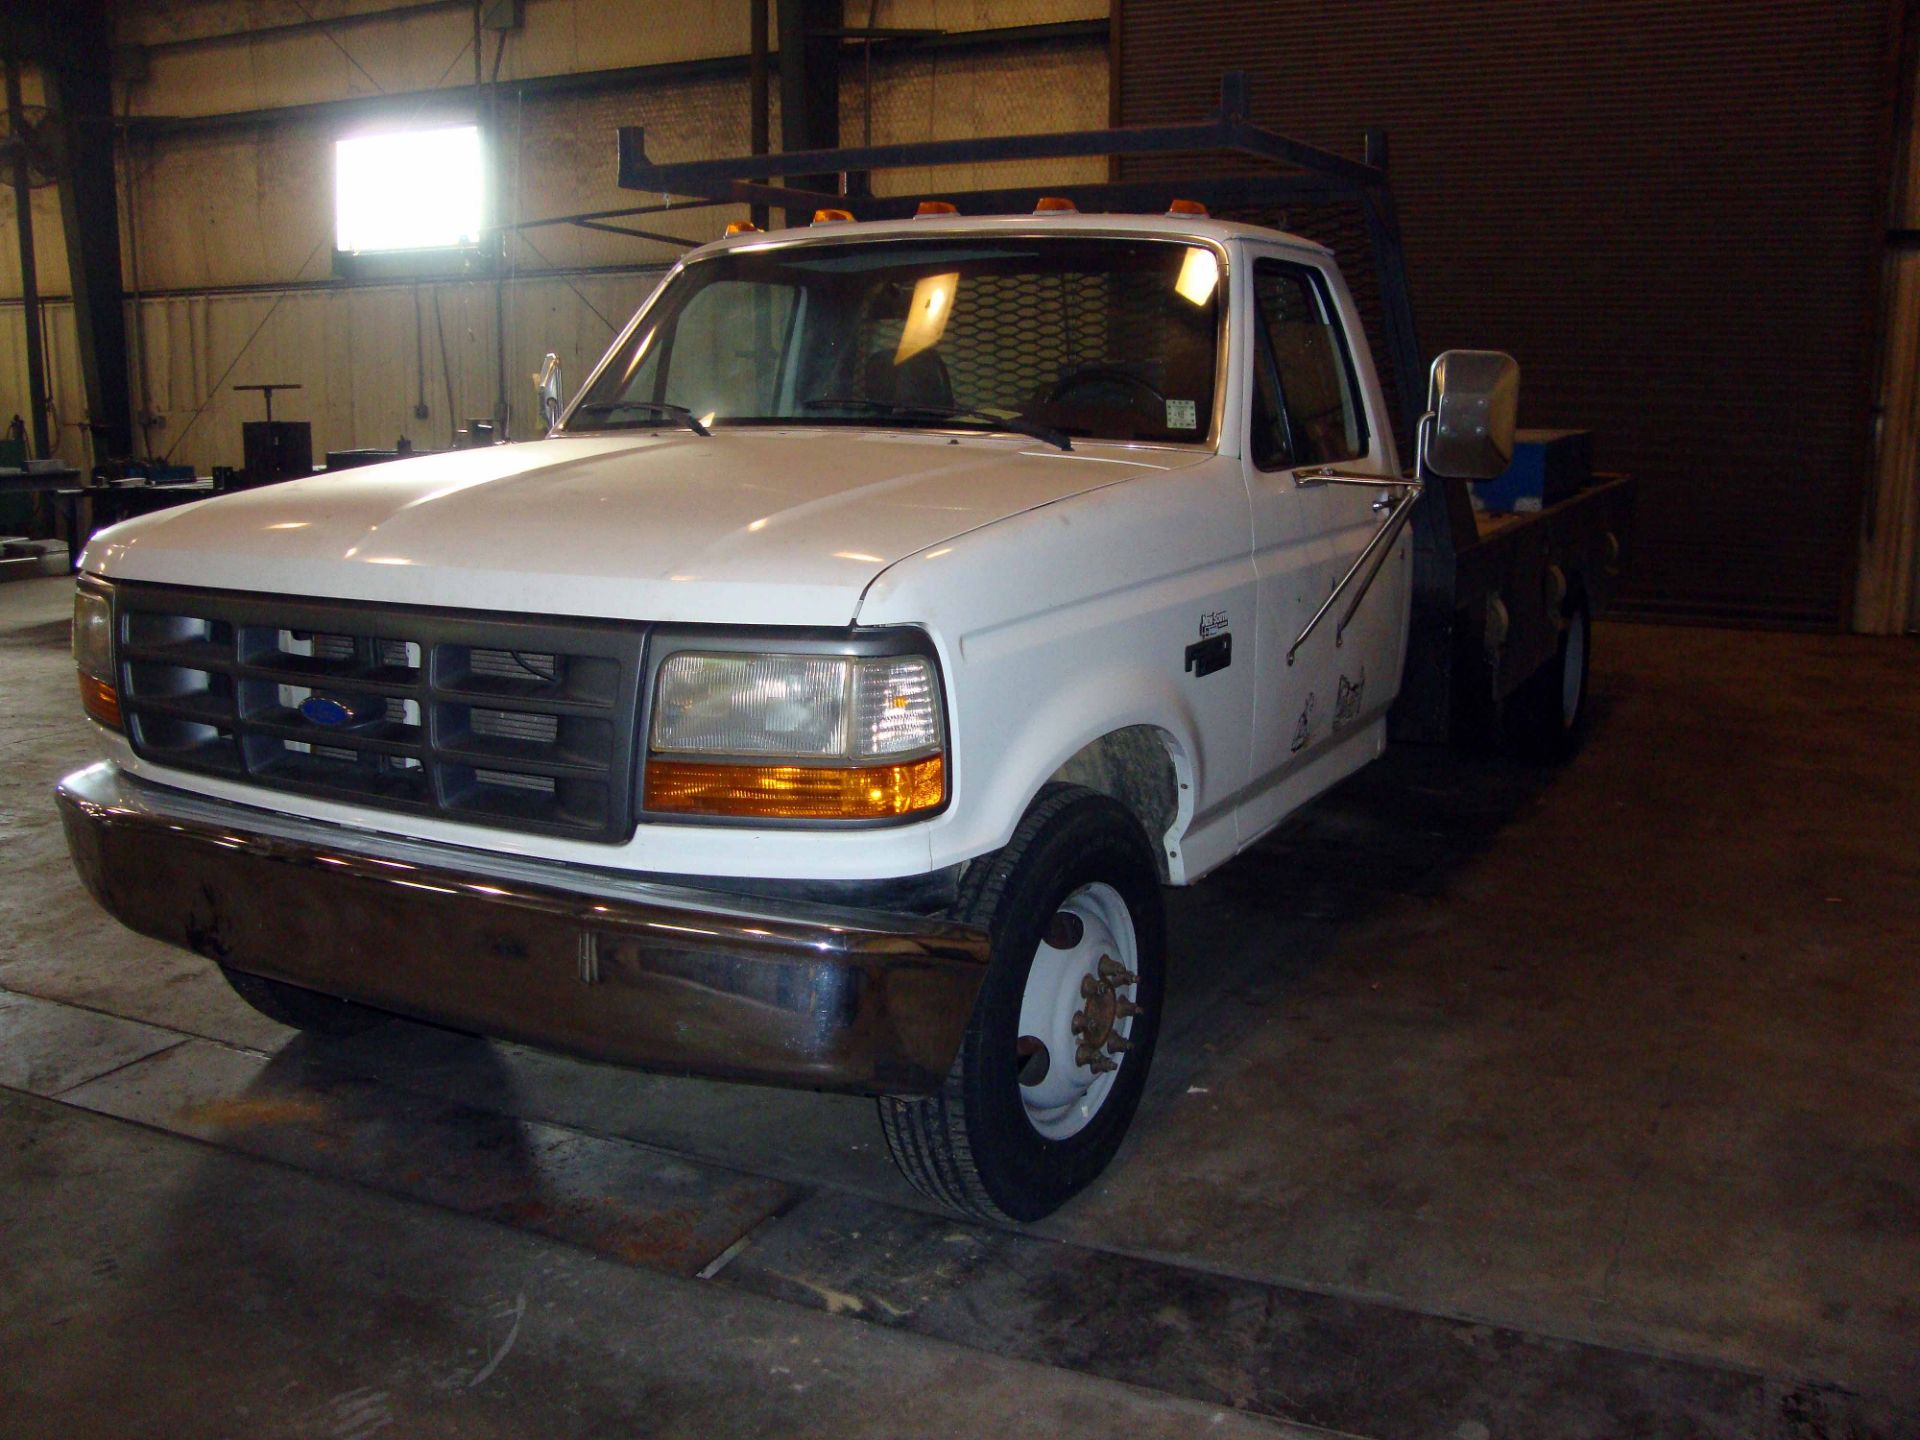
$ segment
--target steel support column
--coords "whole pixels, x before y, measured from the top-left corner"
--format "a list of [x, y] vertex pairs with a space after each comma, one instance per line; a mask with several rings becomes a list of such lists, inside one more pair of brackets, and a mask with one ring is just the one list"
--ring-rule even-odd
[[13, 147], [11, 181], [15, 206], [21, 275], [21, 297], [28, 378], [28, 420], [33, 456], [46, 458], [50, 453], [47, 426], [47, 389], [44, 363], [31, 202], [30, 161], [23, 136], [25, 124], [19, 60], [10, 56], [6, 60], [6, 100]]
[[[769, 64], [769, 0], [751, 0], [749, 8], [750, 41], [749, 52], [749, 82], [750, 152], [757, 155], [765, 155], [770, 147], [768, 76]], [[768, 207], [754, 206], [750, 215], [751, 223], [763, 230], [769, 225]]]
[[[785, 152], [833, 149], [839, 145], [839, 42], [834, 33], [841, 24], [840, 0], [778, 0], [778, 67], [781, 102], [781, 148]], [[842, 187], [839, 174], [785, 175], [785, 184], [802, 189], [837, 191]], [[784, 217], [787, 224], [805, 223], [809, 216], [789, 210]]]
[[[48, 67], [43, 73], [59, 139], [62, 211], [88, 417], [96, 458], [131, 455], [133, 429], [123, 297], [111, 89], [103, 52], [89, 64]], [[106, 34], [103, 19], [95, 34]]]

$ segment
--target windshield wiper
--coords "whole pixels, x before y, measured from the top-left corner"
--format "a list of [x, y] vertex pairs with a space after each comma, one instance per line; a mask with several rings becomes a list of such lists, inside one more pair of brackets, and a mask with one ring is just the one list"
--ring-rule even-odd
[[695, 433], [704, 436], [711, 436], [712, 431], [687, 407], [668, 402], [653, 400], [623, 399], [584, 403], [578, 407], [576, 414], [610, 414], [617, 411], [633, 409], [647, 411], [667, 416], [683, 424]]
[[1019, 415], [1005, 415], [978, 408], [890, 402], [861, 397], [817, 396], [802, 402], [805, 409], [848, 409], [900, 418], [923, 417], [938, 419], [972, 418], [986, 421], [1001, 429], [1039, 439], [1064, 451], [1072, 451], [1071, 438], [1066, 431]]

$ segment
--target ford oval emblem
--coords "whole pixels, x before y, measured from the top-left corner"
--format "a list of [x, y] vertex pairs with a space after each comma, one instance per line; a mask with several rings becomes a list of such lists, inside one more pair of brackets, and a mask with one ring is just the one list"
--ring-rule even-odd
[[359, 717], [349, 702], [314, 693], [299, 705], [300, 714], [315, 724], [332, 728], [344, 727], [358, 723]]

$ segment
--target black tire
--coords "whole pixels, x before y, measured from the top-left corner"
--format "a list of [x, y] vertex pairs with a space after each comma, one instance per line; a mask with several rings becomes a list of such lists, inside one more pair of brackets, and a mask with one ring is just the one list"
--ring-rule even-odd
[[[920, 1192], [949, 1209], [977, 1218], [1026, 1222], [1047, 1216], [1099, 1176], [1117, 1151], [1140, 1101], [1155, 1047], [1165, 988], [1165, 917], [1155, 853], [1132, 814], [1114, 800], [1078, 787], [1056, 784], [1042, 790], [1006, 848], [969, 866], [954, 914], [989, 929], [993, 944], [988, 972], [955, 1063], [940, 1092], [925, 1098], [882, 1097], [878, 1107], [889, 1150], [904, 1175]], [[1113, 888], [1126, 904], [1138, 955], [1134, 999], [1140, 1007], [1105, 1099], [1082, 1130], [1061, 1141], [1044, 1137], [1030, 1122], [1021, 1097], [1016, 1043], [1022, 997], [1042, 934], [1062, 905], [1080, 887], [1099, 882]]]
[[222, 974], [236, 994], [259, 1012], [281, 1024], [318, 1036], [344, 1037], [361, 1033], [392, 1018], [385, 1012], [319, 992], [221, 966]]
[[1583, 597], [1576, 594], [1568, 598], [1564, 611], [1565, 622], [1554, 657], [1509, 698], [1506, 709], [1506, 735], [1515, 751], [1529, 759], [1549, 763], [1564, 762], [1576, 752], [1584, 738], [1592, 641], [1590, 613]]

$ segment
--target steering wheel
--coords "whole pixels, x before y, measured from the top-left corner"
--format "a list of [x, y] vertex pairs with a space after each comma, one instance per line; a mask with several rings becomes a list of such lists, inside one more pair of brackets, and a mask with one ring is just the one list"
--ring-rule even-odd
[[1165, 426], [1166, 400], [1162, 392], [1133, 372], [1117, 365], [1097, 365], [1078, 370], [1058, 381], [1047, 396], [1048, 404], [1063, 404], [1074, 391], [1097, 387], [1118, 388], [1133, 392], [1124, 407], [1139, 415], [1154, 427]]

